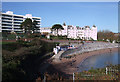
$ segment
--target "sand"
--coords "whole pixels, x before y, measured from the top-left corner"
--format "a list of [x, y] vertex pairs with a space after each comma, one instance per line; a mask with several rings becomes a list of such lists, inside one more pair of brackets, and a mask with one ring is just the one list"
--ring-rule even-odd
[[[114, 52], [118, 51], [118, 48], [109, 48], [107, 49], [103, 49], [95, 51], [86, 52], [81, 54], [75, 54], [77, 55], [73, 57], [68, 59], [64, 58], [62, 58], [60, 62], [53, 62], [55, 61], [51, 62], [49, 63], [52, 64], [53, 67], [58, 70], [66, 74], [72, 74], [72, 73], [77, 71], [79, 68], [77, 66], [82, 63], [85, 59], [91, 56], [104, 54], [105, 53]], [[53, 69], [52, 71], [54, 71]]]

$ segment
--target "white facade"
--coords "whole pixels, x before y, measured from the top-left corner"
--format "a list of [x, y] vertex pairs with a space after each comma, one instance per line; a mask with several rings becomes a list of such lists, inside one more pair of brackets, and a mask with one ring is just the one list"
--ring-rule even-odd
[[92, 40], [97, 40], [97, 27], [93, 27], [91, 28], [87, 26], [87, 27], [71, 26], [68, 26], [68, 33], [67, 37], [69, 38], [78, 39], [89, 40], [94, 39]]
[[67, 35], [67, 29], [68, 31], [67, 26], [63, 26], [64, 30], [60, 30], [59, 29], [58, 34], [63, 36]]
[[[58, 35], [62, 35], [62, 36], [66, 35], [68, 37], [66, 38], [78, 39], [89, 40], [94, 39], [92, 40], [97, 40], [97, 27], [95, 26], [91, 28], [88, 26], [82, 27], [70, 25], [66, 26], [63, 26], [64, 30], [60, 30], [58, 31]], [[51, 32], [54, 34], [52, 35], [57, 35], [57, 32], [55, 31]]]
[[[67, 30], [68, 32], [68, 30], [67, 26], [63, 26], [65, 25], [61, 26], [65, 29], [63, 30], [59, 29], [58, 32], [58, 34], [64, 36], [68, 34]], [[53, 30], [52, 33], [53, 35], [57, 35], [57, 31]]]
[[51, 27], [43, 27], [45, 28], [40, 28], [40, 33], [42, 34], [47, 33], [51, 33], [52, 32], [50, 28]]
[[76, 39], [77, 37], [77, 28], [71, 25], [68, 26], [68, 31], [67, 38], [71, 38]]
[[[40, 24], [41, 18], [39, 17], [34, 17], [30, 14], [26, 14], [25, 16], [21, 15], [12, 14], [14, 13], [12, 11], [8, 11], [5, 13], [1, 13], [0, 18], [0, 32], [6, 31], [7, 32], [16, 32], [23, 33], [23, 29], [20, 28], [20, 24], [27, 18], [31, 18], [33, 22], [33, 20], [36, 20], [38, 23], [38, 25], [37, 25], [40, 29]], [[40, 30], [37, 31], [40, 32]]]
[[[96, 40], [97, 40], [97, 28], [98, 27], [94, 26], [91, 28], [88, 26], [82, 27], [70, 25], [66, 26], [63, 25], [64, 30], [58, 30], [58, 35], [65, 36], [66, 34], [67, 38], [78, 39], [89, 40], [93, 40], [91, 39]], [[40, 31], [42, 33], [52, 33], [53, 35], [57, 35], [57, 31], [53, 30], [52, 32], [50, 27], [48, 28], [41, 28]]]

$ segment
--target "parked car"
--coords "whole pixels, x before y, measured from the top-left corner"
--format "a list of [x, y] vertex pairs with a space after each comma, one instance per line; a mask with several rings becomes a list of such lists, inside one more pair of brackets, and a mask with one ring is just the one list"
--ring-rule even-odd
[[61, 48], [60, 50], [66, 51], [68, 49], [66, 48]]
[[69, 47], [68, 45], [68, 49], [74, 49], [75, 48], [74, 45], [70, 45]]

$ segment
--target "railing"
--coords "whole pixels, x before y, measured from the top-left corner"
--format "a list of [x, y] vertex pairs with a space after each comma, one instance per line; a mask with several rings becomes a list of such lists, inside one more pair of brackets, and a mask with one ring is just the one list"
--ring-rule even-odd
[[11, 18], [12, 20], [12, 15], [11, 17], [9, 16], [1, 16], [4, 18]]
[[17, 20], [17, 19], [22, 20], [24, 19], [22, 18], [13, 18]]
[[81, 51], [82, 49], [81, 45], [80, 47], [73, 49], [66, 50], [61, 56], [62, 57], [69, 56], [75, 54], [80, 53], [80, 49]]
[[72, 75], [74, 76], [73, 80], [83, 80], [81, 79], [90, 80], [104, 80], [102, 79], [106, 80], [104, 79], [109, 80], [115, 80], [119, 78], [119, 75], [120, 71], [119, 73], [120, 69], [119, 71], [118, 67], [110, 66], [109, 67], [97, 69], [89, 70], [87, 71], [77, 72]]
[[119, 71], [117, 67], [117, 69], [115, 68], [110, 67], [106, 67], [106, 74], [115, 73]]
[[1, 19], [4, 21], [12, 21], [12, 19]]
[[12, 25], [12, 22], [5, 21], [7, 22], [2, 22], [3, 25], [9, 24]]

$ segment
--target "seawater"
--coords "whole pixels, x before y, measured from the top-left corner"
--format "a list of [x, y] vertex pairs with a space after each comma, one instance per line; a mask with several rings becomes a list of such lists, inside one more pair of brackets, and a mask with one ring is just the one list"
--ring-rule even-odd
[[107, 66], [111, 64], [114, 65], [120, 64], [118, 61], [119, 58], [120, 60], [120, 58], [117, 57], [120, 57], [120, 54], [119, 56], [118, 52], [108, 52], [110, 53], [99, 54], [101, 55], [96, 55], [89, 57], [86, 59], [79, 65], [77, 66], [79, 67], [78, 72], [81, 72], [82, 71], [91, 69], [93, 66], [94, 70], [96, 68], [102, 68]]

